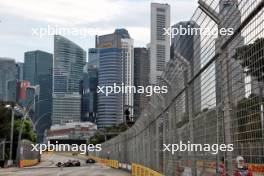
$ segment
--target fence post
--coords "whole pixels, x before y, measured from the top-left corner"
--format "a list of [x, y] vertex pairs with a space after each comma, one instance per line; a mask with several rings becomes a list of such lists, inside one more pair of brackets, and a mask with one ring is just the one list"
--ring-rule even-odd
[[[221, 86], [222, 86], [223, 100], [224, 110], [223, 108], [224, 114], [224, 129], [225, 131], [224, 136], [224, 140], [226, 144], [232, 144], [232, 136], [231, 138], [232, 130], [231, 132], [232, 127], [231, 122], [232, 122], [230, 110], [231, 112], [231, 109], [232, 111], [230, 102], [231, 104], [230, 94], [232, 93], [230, 87], [229, 77], [229, 73], [228, 56], [226, 49], [221, 52], [222, 53], [220, 57], [221, 61], [222, 70], [221, 73], [222, 81], [223, 79]], [[225, 162], [226, 160], [225, 166], [226, 164], [226, 171], [228, 174], [232, 174], [232, 158], [232, 152], [227, 152], [229, 151], [225, 152], [226, 159]]]

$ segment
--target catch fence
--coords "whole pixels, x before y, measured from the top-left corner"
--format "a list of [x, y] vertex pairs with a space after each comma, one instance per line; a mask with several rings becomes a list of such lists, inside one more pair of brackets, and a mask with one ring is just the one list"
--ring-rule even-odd
[[[207, 28], [211, 31], [223, 28], [234, 28], [234, 35], [212, 35], [180, 36], [172, 40], [174, 44], [172, 58], [167, 64], [166, 68], [159, 81], [160, 86], [166, 85], [168, 89], [168, 94], [157, 94], [153, 95], [133, 127], [116, 137], [102, 144], [102, 151], [97, 153], [99, 157], [106, 158], [128, 164], [136, 163], [152, 169], [167, 176], [184, 175], [215, 175], [221, 168], [230, 176], [235, 172], [237, 166], [235, 161], [237, 156], [243, 156], [253, 176], [264, 175], [264, 116], [263, 111], [264, 99], [263, 95], [264, 77], [264, 0], [258, 0], [199, 0], [199, 5], [191, 19], [190, 24], [203, 29]], [[215, 153], [211, 151], [177, 151], [173, 154], [168, 151], [164, 151], [164, 144], [180, 144], [180, 142], [187, 144], [207, 144], [211, 146], [223, 144], [233, 144], [234, 151], [219, 151]], [[171, 6], [172, 11], [177, 9]]]

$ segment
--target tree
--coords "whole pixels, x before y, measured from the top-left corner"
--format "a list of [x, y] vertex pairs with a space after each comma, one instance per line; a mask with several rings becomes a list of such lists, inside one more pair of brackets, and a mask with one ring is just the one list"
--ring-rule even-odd
[[[36, 142], [36, 137], [37, 137], [35, 132], [34, 132], [32, 128], [31, 121], [27, 119], [25, 121], [24, 119], [24, 124], [22, 132], [22, 139], [26, 139], [32, 141], [32, 142]], [[22, 124], [22, 120], [20, 119], [16, 119], [15, 122], [14, 126], [15, 130], [15, 131], [17, 134], [18, 137], [19, 131], [20, 129]]]
[[97, 144], [103, 143], [105, 140], [104, 135], [100, 134], [101, 133], [96, 132], [94, 136], [90, 138], [90, 139], [89, 143], [92, 144], [96, 145]]
[[4, 104], [1, 104], [0, 107], [0, 138], [7, 139], [11, 138], [10, 137], [10, 126], [11, 114], [7, 108], [6, 108]]
[[[7, 104], [1, 103], [0, 106], [0, 138], [4, 139], [7, 141], [11, 140], [10, 139], [10, 135], [11, 119], [11, 111], [5, 107], [6, 105]], [[18, 143], [18, 138], [19, 132], [22, 122], [21, 118], [23, 116], [15, 114], [14, 127], [13, 146], [13, 159], [15, 158], [16, 150]], [[24, 122], [24, 126], [22, 132], [22, 139], [26, 139], [32, 141], [32, 142], [36, 142], [36, 135], [32, 128], [31, 123], [29, 120], [25, 120]], [[8, 156], [9, 152], [9, 145], [6, 145], [6, 152], [5, 157], [6, 159], [10, 156]]]
[[101, 131], [105, 131], [104, 132], [104, 134], [102, 134], [103, 132], [96, 132], [94, 136], [90, 138], [89, 143], [92, 144], [99, 144], [105, 142], [105, 138], [106, 136], [107, 140], [110, 140], [112, 138], [125, 131], [128, 129], [128, 125], [127, 127], [126, 123], [122, 123], [116, 126], [108, 127], [107, 127], [101, 130]]

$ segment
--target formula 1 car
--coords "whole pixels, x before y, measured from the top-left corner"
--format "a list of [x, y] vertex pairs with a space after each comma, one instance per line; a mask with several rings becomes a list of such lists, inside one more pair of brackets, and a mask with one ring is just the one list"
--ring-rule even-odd
[[57, 167], [69, 167], [80, 166], [81, 165], [80, 161], [76, 160], [68, 160], [68, 161], [61, 163], [63, 162], [59, 162], [55, 165], [57, 165]]
[[95, 159], [90, 158], [89, 157], [86, 161], [87, 164], [93, 164], [97, 162], [94, 160]]

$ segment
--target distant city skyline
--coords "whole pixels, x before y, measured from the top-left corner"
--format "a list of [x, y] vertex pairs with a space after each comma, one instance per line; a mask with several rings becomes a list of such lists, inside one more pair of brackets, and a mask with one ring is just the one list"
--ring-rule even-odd
[[[32, 0], [19, 1], [19, 0], [8, 1], [0, 0], [0, 56], [12, 58], [20, 62], [24, 60], [24, 52], [34, 50], [41, 50], [53, 53], [53, 36], [49, 36], [41, 37], [32, 35], [32, 29], [37, 28], [43, 28], [48, 26], [64, 28], [85, 28], [90, 31], [89, 35], [85, 38], [81, 36], [75, 36], [67, 35], [65, 36], [85, 49], [93, 48], [95, 43], [94, 38], [96, 34], [100, 35], [110, 33], [117, 28], [126, 28], [135, 42], [135, 47], [145, 47], [150, 41], [150, 3], [152, 2], [167, 3], [171, 5], [171, 24], [174, 24], [181, 20], [189, 20], [197, 4], [195, 0], [155, 0], [157, 1], [147, 0], [138, 1], [132, 0], [108, 0], [88, 1], [80, 0], [78, 4], [72, 0], [62, 2], [58, 0], [49, 0], [44, 2], [40, 1]], [[64, 12], [69, 11], [69, 13]]]

